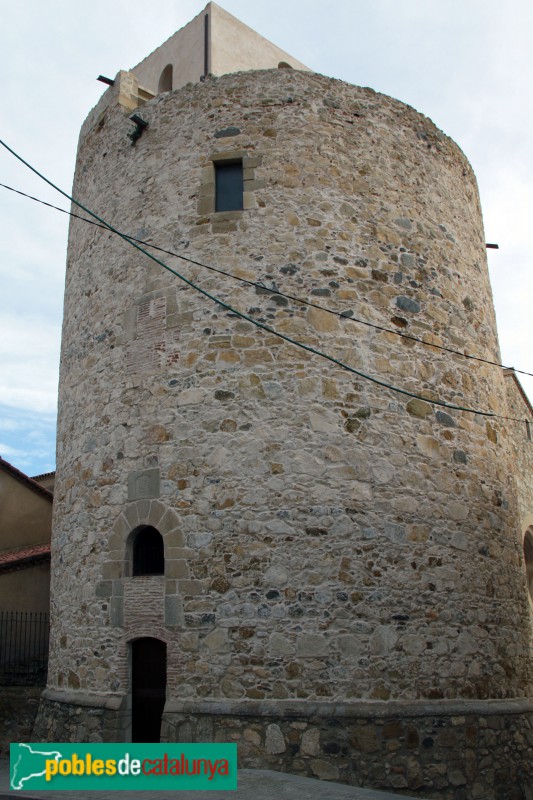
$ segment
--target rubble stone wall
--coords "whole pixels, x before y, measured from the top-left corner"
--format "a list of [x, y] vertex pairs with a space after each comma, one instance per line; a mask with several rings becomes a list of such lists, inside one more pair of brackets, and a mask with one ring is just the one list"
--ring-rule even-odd
[[32, 741], [32, 731], [39, 708], [40, 698], [43, 690], [43, 686], [26, 686], [2, 686], [0, 693], [0, 759], [9, 758], [9, 743]]
[[514, 373], [509, 370], [506, 374], [505, 382], [510, 415], [516, 420], [523, 420], [523, 422], [514, 422], [509, 428], [511, 434], [509, 438], [517, 484], [518, 494], [519, 512], [523, 530], [533, 525], [533, 426], [527, 423], [533, 416], [530, 406]]
[[[431, 403], [502, 414], [508, 411], [500, 369], [450, 353], [437, 345], [499, 361], [477, 186], [471, 168], [459, 148], [422, 115], [393, 99], [319, 75], [277, 70], [225, 76], [158, 96], [141, 108], [148, 127], [133, 148], [127, 136], [133, 126], [118, 106], [99, 107], [81, 138], [73, 193], [89, 207], [125, 233], [262, 286], [252, 286], [168, 254], [157, 257], [228, 305], [220, 306], [113, 235], [73, 219], [70, 231], [61, 368], [57, 482], [55, 496], [52, 627], [49, 691], [127, 696], [129, 688], [128, 642], [149, 630], [167, 642], [170, 673], [166, 703], [224, 701], [226, 721], [243, 700], [331, 703], [370, 701], [523, 698], [531, 695], [532, 624], [525, 594], [516, 490], [505, 425], [499, 419]], [[147, 603], [139, 602], [140, 582], [128, 572], [128, 539], [138, 525], [156, 526], [165, 540], [166, 576], [148, 581]], [[233, 156], [243, 160], [245, 209], [222, 213], [213, 211], [213, 162]], [[166, 715], [168, 736], [180, 735], [180, 718]], [[356, 370], [351, 373], [315, 354], [316, 349]], [[307, 346], [303, 350], [265, 330], [266, 326]], [[275, 293], [276, 289], [313, 304], [309, 306]], [[291, 753], [288, 727], [285, 760]]]
[[[162, 728], [162, 742], [237, 742], [239, 767], [280, 770], [309, 777], [396, 792], [442, 800], [528, 800], [533, 797], [533, 704], [529, 701], [441, 701], [421, 703], [352, 702], [348, 704], [300, 703], [298, 707], [281, 701], [268, 703], [253, 701], [208, 703], [167, 701]], [[48, 697], [41, 701], [40, 727], [34, 731], [34, 740], [113, 741], [120, 739], [121, 723], [124, 714], [111, 699], [105, 708], [93, 698], [80, 696], [47, 692]]]

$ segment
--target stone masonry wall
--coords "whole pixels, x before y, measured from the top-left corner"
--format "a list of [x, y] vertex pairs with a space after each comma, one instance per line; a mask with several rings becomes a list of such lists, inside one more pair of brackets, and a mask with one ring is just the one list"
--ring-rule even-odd
[[[73, 219], [70, 231], [61, 368], [53, 568], [52, 637], [48, 691], [113, 696], [119, 704], [129, 693], [128, 642], [150, 630], [167, 642], [172, 673], [166, 703], [213, 701], [331, 702], [525, 697], [531, 694], [531, 629], [524, 592], [515, 480], [508, 458], [507, 427], [496, 418], [431, 405], [431, 399], [505, 415], [507, 407], [500, 369], [434, 348], [438, 344], [497, 360], [498, 349], [475, 177], [461, 151], [425, 117], [395, 100], [318, 75], [277, 70], [225, 76], [156, 97], [141, 109], [150, 126], [133, 148], [127, 135], [132, 125], [115, 105], [93, 115], [80, 141], [74, 194], [122, 231], [262, 285], [255, 288], [168, 255], [164, 261], [242, 313], [383, 382], [425, 397], [415, 400], [347, 372], [260, 329], [197, 292], [112, 235]], [[127, 542], [132, 530], [145, 523], [159, 529], [165, 541], [166, 568], [150, 603], [137, 603], [128, 570]], [[243, 159], [245, 210], [222, 213], [213, 212], [213, 161], [235, 157]], [[310, 307], [272, 293], [275, 288], [318, 304]], [[424, 338], [426, 346], [393, 332]], [[356, 318], [393, 331], [364, 326]]]
[[338, 706], [324, 716], [319, 705], [306, 716], [297, 716], [292, 708], [288, 714], [258, 715], [250, 708], [240, 717], [225, 715], [222, 707], [217, 714], [198, 707], [185, 713], [165, 715], [163, 733], [171, 741], [237, 741], [240, 765], [248, 767], [275, 769], [331, 781], [338, 781], [382, 790], [447, 800], [529, 800], [533, 797], [533, 767], [531, 761], [533, 746], [533, 707], [512, 710], [504, 704], [458, 704], [455, 709], [442, 703], [422, 709], [411, 706], [398, 707], [393, 703], [381, 710], [360, 704], [348, 709]]
[[[533, 703], [525, 701], [402, 703], [302, 704], [298, 710], [290, 704], [267, 708], [256, 700], [234, 706], [229, 704], [186, 703], [177, 711], [168, 702], [163, 719], [162, 742], [235, 742], [238, 746], [239, 767], [278, 770], [329, 781], [335, 781], [438, 800], [533, 800]], [[59, 703], [51, 697], [42, 700], [39, 726], [34, 730], [33, 741], [116, 741], [120, 734], [121, 711], [97, 706], [80, 705], [80, 697], [63, 698]]]
[[9, 746], [11, 742], [27, 742], [32, 741], [32, 730], [39, 707], [40, 697], [44, 687], [40, 686], [2, 686], [0, 694], [0, 759], [9, 758]]
[[533, 524], [533, 425], [527, 426], [526, 420], [532, 421], [533, 415], [529, 404], [524, 397], [523, 391], [513, 372], [507, 371], [505, 382], [508, 400], [510, 416], [518, 420], [525, 420], [510, 425], [511, 436], [509, 437], [512, 450], [512, 460], [515, 465], [516, 478], [518, 489], [518, 497], [520, 520], [523, 533], [527, 527]]
[[531, 407], [514, 372], [509, 369], [505, 374], [510, 416], [519, 421], [509, 422], [510, 435], [509, 440], [512, 462], [515, 468], [519, 510], [519, 528], [523, 542], [522, 562], [523, 574], [523, 585], [529, 601], [529, 615], [530, 623], [533, 629], [533, 556], [531, 545], [533, 538], [533, 424]]

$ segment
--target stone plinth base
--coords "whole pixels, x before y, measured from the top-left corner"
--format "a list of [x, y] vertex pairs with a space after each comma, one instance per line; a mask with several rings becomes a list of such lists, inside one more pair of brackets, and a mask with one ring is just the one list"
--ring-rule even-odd
[[114, 742], [127, 740], [123, 732], [126, 728], [123, 709], [126, 701], [121, 696], [71, 691], [65, 692], [46, 690], [42, 694], [32, 736], [32, 742]]
[[[533, 702], [526, 699], [511, 700], [469, 701], [365, 702], [339, 703], [292, 701], [167, 702], [162, 723], [162, 741], [174, 742], [215, 741], [238, 742], [239, 767], [277, 770], [310, 777], [445, 800], [533, 800]], [[104, 741], [123, 740], [125, 700], [115, 697], [84, 696], [77, 705], [72, 702], [74, 693], [63, 703], [50, 691], [43, 696], [33, 740], [78, 741]]]

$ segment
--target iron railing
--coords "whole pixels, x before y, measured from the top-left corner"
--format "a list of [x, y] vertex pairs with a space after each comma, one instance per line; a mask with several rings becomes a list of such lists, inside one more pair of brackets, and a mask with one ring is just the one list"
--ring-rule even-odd
[[0, 685], [38, 685], [46, 683], [48, 660], [49, 632], [49, 614], [41, 612], [10, 612], [2, 611], [0, 615]]

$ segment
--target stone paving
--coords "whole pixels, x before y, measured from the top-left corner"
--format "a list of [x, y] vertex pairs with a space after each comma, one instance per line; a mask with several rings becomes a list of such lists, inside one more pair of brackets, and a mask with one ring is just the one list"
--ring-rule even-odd
[[[325, 798], [329, 800], [395, 800], [400, 796], [395, 794], [311, 779], [268, 770], [258, 770], [244, 769], [239, 771], [239, 788], [233, 793], [227, 791], [184, 791], [179, 793], [181, 800], [227, 800], [230, 796], [237, 800], [321, 800]], [[25, 799], [40, 798], [47, 800], [66, 800], [74, 794], [77, 800], [108, 800], [109, 792], [87, 791], [68, 792], [64, 791], [28, 792], [9, 790], [9, 761], [1, 760], [0, 765], [0, 800], [6, 800], [16, 797]], [[161, 791], [122, 792], [119, 800], [164, 800], [172, 793]]]

